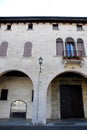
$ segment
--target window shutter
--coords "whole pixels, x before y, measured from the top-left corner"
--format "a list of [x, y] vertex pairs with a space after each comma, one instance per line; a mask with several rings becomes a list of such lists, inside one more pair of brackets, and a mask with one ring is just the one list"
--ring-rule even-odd
[[84, 47], [83, 40], [79, 38], [78, 40], [77, 38], [77, 42], [78, 54], [82, 56], [85, 56], [85, 52]]
[[58, 38], [56, 41], [56, 55], [61, 55], [62, 57], [63, 52], [64, 48], [63, 50], [63, 42], [61, 38]]
[[32, 43], [31, 42], [27, 42], [27, 44], [26, 42], [24, 48], [24, 52], [23, 56], [26, 57], [30, 57], [32, 52]]
[[7, 52], [8, 44], [7, 42], [2, 42], [0, 48], [0, 56], [6, 56]]

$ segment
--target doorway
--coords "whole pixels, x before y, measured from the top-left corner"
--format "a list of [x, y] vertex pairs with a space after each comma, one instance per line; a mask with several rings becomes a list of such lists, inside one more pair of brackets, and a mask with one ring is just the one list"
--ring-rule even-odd
[[82, 95], [82, 89], [81, 85], [60, 85], [60, 101], [61, 115], [61, 119], [70, 118], [84, 118], [83, 104]]

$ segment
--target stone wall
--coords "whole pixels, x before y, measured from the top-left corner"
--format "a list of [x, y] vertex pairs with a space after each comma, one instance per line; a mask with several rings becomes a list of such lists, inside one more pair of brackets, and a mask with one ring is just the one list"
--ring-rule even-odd
[[[78, 65], [77, 63], [67, 66], [66, 67], [63, 61], [62, 56], [56, 56], [56, 39], [58, 38], [62, 38], [64, 45], [66, 37], [72, 37], [74, 40], [76, 45], [76, 43], [78, 38], [82, 38], [84, 42], [84, 46], [87, 55], [86, 47], [87, 49], [87, 24], [83, 24], [83, 30], [85, 31], [77, 31], [77, 24], [73, 23], [72, 24], [68, 23], [62, 24], [64, 23], [59, 23], [59, 30], [52, 30], [52, 23], [33, 23], [33, 29], [28, 31], [27, 26], [28, 28], [28, 23], [18, 23], [20, 24], [13, 23], [11, 29], [12, 30], [7, 31], [6, 28], [7, 24], [1, 24], [0, 33], [0, 43], [4, 42], [2, 41], [7, 41], [8, 43], [7, 57], [0, 57], [0, 72], [1, 76], [5, 73], [12, 70], [18, 70], [22, 72], [23, 72], [29, 76], [33, 84], [34, 92], [34, 97], [33, 108], [31, 102], [28, 102], [29, 108], [27, 112], [28, 113], [27, 118], [31, 118], [30, 111], [32, 108], [33, 113], [32, 115], [33, 123], [37, 123], [39, 117], [39, 121], [45, 124], [46, 122], [46, 93], [49, 85], [54, 78], [58, 75], [64, 72], [75, 72], [87, 77], [87, 57], [84, 57], [82, 66]], [[58, 102], [53, 102], [58, 98], [59, 101], [59, 94], [54, 98], [55, 91], [59, 88], [52, 89], [54, 88], [50, 86], [48, 93], [47, 102], [48, 107], [47, 114], [48, 112], [47, 118], [53, 117], [56, 118], [56, 115], [59, 119], [61, 115], [57, 111], [59, 108], [59, 104], [57, 107], [57, 108], [55, 106], [60, 103]], [[23, 57], [24, 47], [25, 43], [29, 41], [32, 43], [32, 56], [30, 57]], [[43, 62], [41, 67], [42, 69], [40, 80], [40, 85], [38, 85], [39, 79], [39, 75], [40, 67], [38, 59], [39, 57], [43, 57]], [[10, 109], [10, 105], [8, 104], [8, 106], [7, 113], [5, 110], [5, 117], [9, 117], [9, 113]], [[18, 95], [20, 94], [18, 92], [17, 96], [22, 97], [22, 95]], [[11, 105], [12, 100], [12, 96], [10, 99], [10, 103]], [[16, 87], [15, 91], [19, 91], [17, 87]], [[6, 106], [5, 102], [3, 102], [3, 106]], [[85, 107], [84, 107], [86, 110], [86, 99], [85, 102]], [[1, 110], [3, 110], [2, 104], [1, 106]], [[52, 104], [48, 103], [49, 102], [51, 102], [52, 100]], [[14, 95], [14, 101], [16, 95]], [[25, 98], [23, 94], [23, 100]], [[39, 91], [39, 97], [38, 94], [38, 89]], [[39, 103], [36, 102], [40, 101], [39, 102]], [[1, 117], [3, 117], [2, 114]], [[37, 88], [39, 87], [40, 89]], [[27, 103], [27, 98], [26, 101]]]
[[27, 115], [26, 113], [27, 117], [25, 118], [32, 119], [32, 103], [33, 105], [32, 98], [32, 93], [33, 87], [31, 82], [29, 78], [27, 77], [2, 77], [0, 80], [0, 92], [2, 88], [3, 89], [8, 89], [8, 96], [7, 100], [0, 100], [0, 118], [10, 118], [10, 115], [11, 105], [14, 101], [19, 100], [24, 101], [27, 105]]

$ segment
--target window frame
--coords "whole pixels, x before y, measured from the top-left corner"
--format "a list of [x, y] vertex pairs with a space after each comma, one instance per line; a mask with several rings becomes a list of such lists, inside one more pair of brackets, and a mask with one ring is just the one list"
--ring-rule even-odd
[[11, 29], [11, 24], [7, 24], [7, 26], [6, 30], [10, 31]]
[[33, 25], [34, 24], [30, 23], [28, 25], [28, 30], [33, 30]]
[[77, 31], [83, 31], [83, 25], [81, 24], [77, 24]]
[[77, 55], [75, 42], [73, 38], [72, 37], [68, 37], [67, 39], [66, 37], [65, 44], [65, 56], [69, 57], [67, 58], [72, 57]]
[[58, 23], [54, 23], [53, 25], [52, 23], [52, 29], [55, 30], [59, 30], [59, 26]]
[[1, 89], [1, 93], [0, 100], [5, 101], [7, 101], [8, 97], [8, 89]]

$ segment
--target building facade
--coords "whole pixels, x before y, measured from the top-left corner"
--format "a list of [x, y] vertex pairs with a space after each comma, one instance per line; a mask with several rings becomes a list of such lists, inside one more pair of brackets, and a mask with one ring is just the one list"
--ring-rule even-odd
[[71, 17], [0, 17], [0, 119], [19, 118], [23, 118], [28, 119], [34, 124], [46, 124], [49, 120], [49, 122], [58, 121], [56, 120], [61, 119], [74, 118], [72, 119], [80, 118], [87, 119], [87, 57], [86, 59], [87, 53], [87, 18]]

